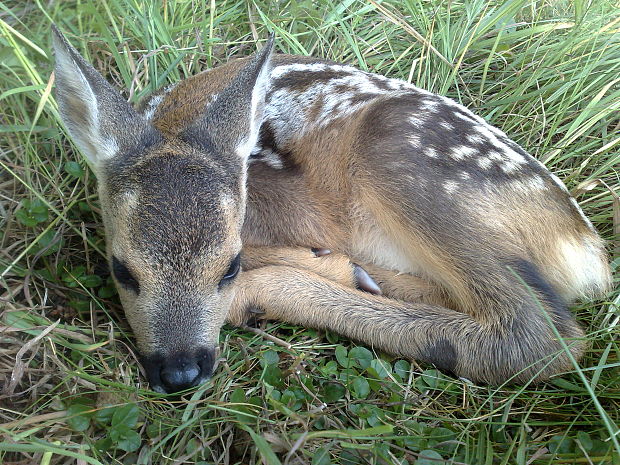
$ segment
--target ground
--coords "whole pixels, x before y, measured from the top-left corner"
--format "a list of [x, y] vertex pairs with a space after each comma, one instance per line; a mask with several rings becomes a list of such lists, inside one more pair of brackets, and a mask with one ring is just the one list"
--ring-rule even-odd
[[133, 102], [166, 84], [253, 51], [274, 30], [279, 51], [329, 58], [397, 78], [460, 101], [511, 136], [563, 180], [608, 243], [617, 284], [620, 223], [619, 179], [620, 145], [620, 20], [617, 1], [485, 1], [309, 0], [299, 2], [174, 0], [74, 0], [42, 2], [0, 1], [0, 267], [2, 279], [0, 290], [0, 462], [7, 464], [180, 464], [184, 463], [347, 464], [620, 464], [620, 396], [619, 289], [599, 301], [578, 303], [573, 309], [587, 332], [589, 350], [579, 367], [542, 385], [479, 386], [441, 373], [431, 367], [389, 357], [332, 334], [274, 323], [256, 332], [226, 328], [221, 337], [222, 360], [212, 381], [184, 398], [171, 401], [148, 390], [136, 360], [132, 337], [103, 263], [104, 242], [94, 176], [67, 137], [59, 122], [53, 92], [50, 24], [53, 20], [77, 48]]

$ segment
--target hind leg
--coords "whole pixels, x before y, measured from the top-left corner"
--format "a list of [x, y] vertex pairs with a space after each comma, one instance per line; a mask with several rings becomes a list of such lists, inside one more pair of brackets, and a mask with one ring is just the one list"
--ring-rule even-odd
[[288, 266], [312, 272], [318, 275], [347, 287], [359, 289], [375, 294], [402, 301], [431, 303], [449, 306], [447, 294], [434, 283], [407, 273], [400, 273], [371, 264], [364, 263], [360, 264], [353, 263], [348, 256], [340, 253], [332, 253], [323, 249], [309, 249], [301, 247], [277, 247], [261, 246], [244, 248], [242, 262], [244, 271], [272, 265]]
[[[520, 315], [509, 321], [502, 321], [501, 314], [492, 322], [482, 322], [473, 316], [436, 305], [404, 302], [373, 295], [346, 287], [308, 271], [286, 266], [268, 266], [241, 273], [238, 279], [235, 296], [228, 318], [228, 323], [243, 324], [250, 309], [257, 308], [264, 311], [265, 318], [333, 331], [390, 353], [431, 363], [439, 368], [474, 381], [499, 384], [509, 380], [520, 382], [539, 381], [573, 367], [568, 357], [545, 321], [528, 314]], [[565, 340], [577, 358], [582, 350], [580, 340]]]

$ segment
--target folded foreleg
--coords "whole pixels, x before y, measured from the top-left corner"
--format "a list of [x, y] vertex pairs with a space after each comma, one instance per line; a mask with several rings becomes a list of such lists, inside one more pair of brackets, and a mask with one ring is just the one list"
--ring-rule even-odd
[[[228, 321], [234, 324], [243, 324], [248, 309], [257, 308], [264, 312], [266, 318], [317, 328], [330, 330], [393, 354], [434, 364], [439, 368], [474, 381], [497, 384], [510, 380], [521, 382], [545, 379], [554, 374], [571, 368], [571, 363], [544, 314], [545, 309], [538, 304], [533, 296], [529, 298], [523, 293], [510, 311], [495, 310], [496, 318], [479, 321], [469, 314], [434, 305], [398, 301], [352, 289], [308, 271], [286, 266], [267, 266], [242, 273], [240, 277], [236, 295]], [[578, 338], [581, 333], [576, 323], [563, 322], [562, 330], [571, 351], [578, 357], [582, 350], [582, 345]]]

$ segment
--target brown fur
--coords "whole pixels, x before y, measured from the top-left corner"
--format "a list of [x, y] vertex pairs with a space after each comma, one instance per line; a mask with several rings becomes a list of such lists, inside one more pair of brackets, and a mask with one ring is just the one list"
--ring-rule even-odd
[[[110, 157], [93, 156], [98, 176], [110, 257], [123, 262], [140, 285], [139, 295], [120, 284], [122, 301], [143, 354], [166, 360], [201, 347], [214, 347], [222, 320], [243, 325], [250, 309], [259, 308], [270, 318], [335, 331], [385, 351], [434, 364], [457, 375], [484, 382], [543, 380], [572, 366], [555, 334], [557, 329], [576, 358], [583, 352], [583, 333], [565, 306], [577, 297], [603, 292], [609, 284], [609, 272], [601, 241], [570, 198], [545, 169], [502, 134], [457, 105], [403, 84], [310, 58], [274, 55], [269, 66], [269, 49], [254, 59], [241, 59], [178, 83], [171, 91], [156, 94], [139, 107], [145, 116], [151, 107], [152, 119], [121, 109], [145, 135], [141, 145], [109, 130], [115, 118], [106, 108], [107, 88], [99, 92], [94, 72], [62, 38], [57, 37], [59, 95], [72, 94], [60, 102], [65, 121], [85, 151], [97, 145], [96, 134], [111, 135], [120, 149]], [[382, 297], [360, 291], [360, 263], [382, 288]], [[222, 279], [242, 245], [244, 270], [234, 282]], [[85, 74], [97, 102], [70, 77], [70, 60]], [[93, 121], [78, 122], [72, 115], [98, 104], [101, 110]], [[319, 245], [334, 252], [319, 258], [309, 250]], [[268, 66], [275, 68], [266, 91]], [[78, 100], [71, 92], [83, 92]]]

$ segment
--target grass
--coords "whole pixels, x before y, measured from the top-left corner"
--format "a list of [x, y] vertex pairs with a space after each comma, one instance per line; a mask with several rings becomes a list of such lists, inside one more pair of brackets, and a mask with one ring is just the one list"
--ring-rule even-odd
[[226, 327], [221, 336], [223, 361], [212, 381], [179, 401], [170, 401], [148, 390], [137, 363], [131, 337], [111, 282], [101, 270], [104, 244], [94, 177], [62, 131], [51, 88], [50, 21], [54, 21], [89, 60], [133, 102], [166, 84], [253, 51], [270, 29], [277, 33], [279, 51], [327, 57], [400, 79], [459, 100], [505, 131], [557, 174], [567, 185], [609, 245], [617, 271], [620, 233], [620, 18], [617, 1], [542, 1], [524, 0], [451, 2], [411, 0], [322, 0], [293, 2], [96, 0], [28, 1], [0, 1], [0, 273], [1, 277], [0, 384], [0, 464], [179, 464], [183, 463], [348, 464], [620, 464], [619, 430], [620, 416], [620, 292], [616, 289], [602, 301], [576, 304], [575, 309], [591, 346], [579, 368], [542, 385], [487, 387], [452, 378], [431, 368], [377, 353], [335, 335], [283, 324], [268, 324], [265, 330], [285, 342], [279, 345], [259, 334]]

